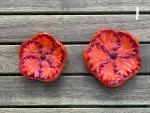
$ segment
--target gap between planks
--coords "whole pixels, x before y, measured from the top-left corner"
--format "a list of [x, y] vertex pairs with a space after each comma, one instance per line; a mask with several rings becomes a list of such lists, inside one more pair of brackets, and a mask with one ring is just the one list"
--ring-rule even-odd
[[[81, 45], [86, 45], [90, 43], [90, 41], [82, 41], [84, 42], [80, 41], [68, 42], [60, 41], [65, 45], [78, 45], [83, 44]], [[21, 45], [23, 43], [21, 42], [0, 42], [0, 45]], [[140, 44], [150, 44], [150, 41], [145, 41], [147, 42], [143, 41], [139, 41]]]
[[0, 109], [3, 108], [150, 108], [150, 105], [147, 104], [147, 105], [142, 104], [144, 105], [132, 105], [128, 104], [126, 105], [0, 105]]
[[[136, 13], [136, 11], [57, 11], [53, 12], [49, 11], [45, 11], [41, 12], [39, 11], [37, 12], [0, 12], [0, 15], [129, 15], [127, 14], [135, 15]], [[148, 11], [140, 11], [140, 14], [150, 14], [150, 10]]]

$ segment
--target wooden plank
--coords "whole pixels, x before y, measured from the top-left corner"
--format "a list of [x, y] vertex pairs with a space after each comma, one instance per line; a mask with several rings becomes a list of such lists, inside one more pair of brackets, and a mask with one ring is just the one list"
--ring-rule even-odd
[[84, 76], [76, 75], [74, 76], [62, 76], [56, 81], [52, 83], [48, 84], [46, 84], [32, 80], [28, 80], [21, 76], [1, 76], [0, 79], [0, 106], [19, 105], [149, 105], [150, 103], [150, 77], [148, 76], [137, 76], [130, 80], [124, 85], [121, 87], [114, 89], [108, 88], [98, 82], [94, 77], [95, 76]]
[[29, 109], [25, 108], [0, 108], [0, 112], [3, 113], [149, 113], [150, 109], [148, 108], [27, 108]]
[[[64, 73], [88, 73], [84, 65], [83, 58], [83, 51], [86, 46], [87, 45], [65, 45], [67, 49], [68, 53], [67, 64], [66, 63], [65, 68], [63, 72]], [[18, 45], [0, 45], [0, 73], [18, 73]], [[149, 66], [150, 68], [150, 62], [149, 57], [150, 59], [150, 54], [149, 49], [150, 51], [150, 45], [148, 44], [142, 44], [141, 47], [142, 60], [143, 60], [142, 68], [140, 72], [150, 73]]]
[[150, 15], [140, 15], [140, 20], [138, 21], [135, 20], [135, 15], [9, 15], [5, 16], [0, 16], [0, 42], [21, 42], [29, 38], [34, 34], [38, 32], [45, 31], [49, 31], [53, 33], [58, 39], [64, 42], [80, 42], [89, 41], [91, 36], [100, 28], [105, 27], [110, 27], [119, 29], [123, 30], [127, 30], [134, 34], [138, 39], [140, 41], [150, 41], [150, 32], [149, 34], [150, 29], [149, 24], [150, 26]]
[[127, 1], [121, 0], [84, 0], [75, 0], [77, 1], [71, 0], [34, 0], [9, 0], [6, 2], [5, 0], [1, 0], [0, 3], [0, 12], [65, 12], [72, 12], [83, 11], [88, 12], [97, 11], [95, 12], [104, 11], [135, 11], [135, 7], [139, 6], [142, 12], [143, 11], [149, 11], [150, 1], [148, 0], [125, 0]]

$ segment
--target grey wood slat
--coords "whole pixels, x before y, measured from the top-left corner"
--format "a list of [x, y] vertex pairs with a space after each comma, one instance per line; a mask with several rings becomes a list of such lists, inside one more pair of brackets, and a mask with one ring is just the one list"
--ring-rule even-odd
[[48, 84], [39, 82], [33, 80], [25, 79], [24, 77], [20, 76], [1, 76], [0, 79], [0, 106], [18, 105], [149, 105], [150, 103], [150, 77], [148, 76], [137, 76], [130, 80], [124, 85], [115, 89], [108, 88], [98, 82], [94, 76], [85, 76], [75, 75], [73, 76], [61, 76], [57, 81]]
[[[83, 54], [84, 48], [88, 45], [65, 45], [67, 49], [68, 54], [67, 58], [67, 62], [64, 69], [63, 73], [88, 73], [88, 72], [85, 67], [83, 60]], [[0, 45], [0, 73], [18, 73], [18, 45]], [[141, 46], [142, 62], [143, 60], [142, 68], [140, 72], [150, 73], [149, 66], [150, 68], [150, 62], [149, 57], [150, 59], [150, 54], [149, 49], [150, 51], [150, 45], [148, 44], [142, 44]]]
[[88, 41], [90, 40], [92, 35], [99, 29], [105, 27], [110, 27], [122, 30], [127, 30], [133, 34], [137, 37], [139, 41], [150, 41], [150, 26], [149, 28], [150, 22], [150, 15], [140, 15], [140, 20], [138, 21], [135, 20], [135, 15], [8, 15], [4, 16], [0, 16], [0, 42], [21, 42], [29, 38], [34, 34], [38, 32], [46, 31], [50, 31], [54, 35], [61, 41], [66, 42], [81, 42]]
[[0, 108], [0, 112], [3, 113], [149, 113], [150, 109], [148, 108]]
[[37, 0], [7, 0], [7, 3], [5, 0], [1, 0], [0, 3], [0, 12], [61, 12], [65, 11], [68, 12], [75, 11], [73, 12], [79, 11], [83, 11], [88, 12], [95, 11], [99, 12], [100, 11], [135, 11], [135, 7], [139, 6], [142, 11], [149, 11], [149, 9], [150, 1], [148, 0], [111, 0], [74, 0]]

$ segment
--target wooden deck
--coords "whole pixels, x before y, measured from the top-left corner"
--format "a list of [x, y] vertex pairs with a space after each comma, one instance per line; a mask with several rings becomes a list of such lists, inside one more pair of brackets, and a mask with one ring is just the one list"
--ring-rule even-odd
[[[0, 0], [0, 113], [149, 113], [150, 111], [150, 45], [150, 0], [6, 0]], [[141, 71], [137, 76], [127, 82], [125, 85], [115, 89], [110, 89], [99, 83], [85, 68], [83, 61], [83, 49], [88, 43], [91, 37], [98, 29], [104, 27], [111, 27], [123, 30], [128, 30], [137, 37], [141, 44], [141, 51], [143, 62]], [[49, 84], [43, 84], [43, 83], [27, 79], [19, 74], [18, 67], [18, 47], [21, 43], [23, 41], [29, 38], [34, 34], [43, 31], [49, 31], [65, 44], [68, 52], [68, 56], [67, 63], [63, 72], [58, 80]], [[135, 20], [135, 8], [140, 7], [140, 17], [138, 21]]]

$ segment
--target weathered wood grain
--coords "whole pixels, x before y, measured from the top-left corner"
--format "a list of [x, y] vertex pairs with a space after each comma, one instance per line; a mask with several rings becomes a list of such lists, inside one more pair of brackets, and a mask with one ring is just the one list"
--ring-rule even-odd
[[[68, 53], [67, 60], [67, 65], [66, 63], [65, 68], [63, 72], [64, 73], [88, 73], [84, 65], [83, 58], [83, 51], [86, 46], [87, 45], [65, 45], [67, 49]], [[18, 73], [18, 45], [0, 45], [0, 73]], [[141, 47], [142, 60], [143, 60], [142, 68], [140, 72], [150, 73], [149, 66], [150, 68], [150, 62], [149, 57], [150, 59], [150, 54], [149, 49], [150, 51], [150, 45], [148, 44], [142, 44]]]
[[149, 113], [150, 109], [148, 108], [0, 108], [0, 112], [3, 113]]
[[7, 0], [7, 3], [5, 0], [1, 0], [0, 3], [0, 12], [61, 12], [65, 11], [68, 12], [75, 11], [73, 12], [81, 11], [90, 12], [95, 11], [99, 12], [100, 11], [135, 11], [135, 7], [139, 6], [142, 12], [143, 11], [149, 11], [150, 1], [148, 0], [74, 0], [43, 0]]
[[150, 15], [140, 15], [140, 20], [138, 21], [135, 20], [135, 15], [9, 15], [5, 16], [0, 16], [0, 42], [21, 42], [29, 38], [34, 34], [38, 32], [45, 31], [49, 31], [53, 33], [58, 39], [64, 42], [80, 42], [89, 41], [92, 35], [99, 29], [103, 27], [109, 27], [116, 28], [122, 30], [127, 30], [134, 34], [138, 39], [140, 41], [150, 41], [150, 26], [149, 28], [150, 22]]
[[20, 76], [1, 76], [0, 79], [0, 104], [1, 106], [10, 105], [149, 105], [150, 101], [150, 77], [148, 76], [137, 76], [130, 80], [124, 85], [121, 87], [115, 89], [111, 89], [106, 87], [98, 82], [94, 77], [95, 76], [83, 76], [76, 75], [72, 76], [62, 76], [56, 81], [52, 83], [48, 84], [46, 84], [32, 80], [26, 79], [24, 77]]

